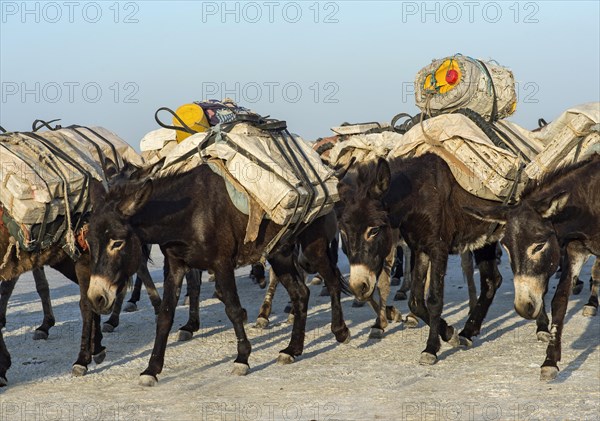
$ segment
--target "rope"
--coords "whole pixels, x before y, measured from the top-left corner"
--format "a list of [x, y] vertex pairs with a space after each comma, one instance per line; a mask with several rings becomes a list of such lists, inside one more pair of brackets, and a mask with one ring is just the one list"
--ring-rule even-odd
[[0, 264], [0, 270], [2, 270], [6, 267], [8, 263], [13, 249], [16, 249], [16, 255], [18, 260], [20, 256], [20, 254], [19, 247], [16, 246], [17, 242], [15, 238], [11, 236], [9, 238], [9, 244], [7, 248], [7, 250], [3, 258], [2, 264]]

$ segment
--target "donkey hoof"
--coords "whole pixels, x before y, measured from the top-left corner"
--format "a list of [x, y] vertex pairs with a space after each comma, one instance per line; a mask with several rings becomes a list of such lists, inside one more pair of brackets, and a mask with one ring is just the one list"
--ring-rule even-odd
[[383, 339], [384, 335], [384, 330], [379, 328], [373, 327], [372, 327], [369, 335], [369, 339], [376, 339], [378, 340]]
[[287, 318], [286, 323], [291, 324], [295, 323], [294, 322], [294, 315], [293, 313], [289, 313], [288, 317]]
[[292, 305], [288, 303], [284, 309], [284, 313], [288, 314], [291, 313], [292, 309]]
[[183, 342], [191, 340], [193, 336], [193, 333], [189, 331], [182, 329], [180, 329], [178, 333], [177, 341], [179, 342]]
[[347, 344], [350, 342], [351, 338], [350, 330], [346, 327], [346, 328], [341, 334], [337, 335], [336, 336], [336, 340], [340, 343]]
[[234, 362], [234, 366], [231, 373], [233, 375], [240, 376], [244, 376], [248, 373], [250, 368], [247, 364]]
[[142, 374], [139, 379], [139, 384], [140, 386], [149, 387], [157, 386], [158, 380], [156, 377], [152, 375]]
[[426, 352], [422, 352], [419, 360], [419, 364], [422, 365], [432, 365], [436, 363], [437, 359], [436, 355]]
[[584, 282], [578, 279], [577, 279], [576, 283], [573, 287], [572, 292], [573, 295], [579, 295], [583, 289], [584, 283]]
[[468, 348], [472, 347], [473, 343], [472, 339], [462, 336], [459, 335], [459, 340], [460, 346], [462, 346]]
[[457, 329], [453, 328], [453, 333], [451, 337], [447, 342], [450, 346], [455, 347], [459, 347], [461, 343], [460, 340]]
[[48, 333], [42, 330], [37, 329], [36, 331], [35, 329], [33, 336], [33, 340], [47, 340], [48, 338]]
[[8, 385], [8, 381], [7, 380], [4, 376], [0, 376], [0, 387], [4, 387]]
[[136, 303], [130, 302], [128, 302], [124, 305], [123, 310], [124, 312], [128, 312], [128, 313], [132, 312], [136, 312], [138, 309]]
[[93, 359], [96, 364], [100, 364], [105, 360], [106, 356], [106, 351], [105, 349], [96, 354], [97, 355], [93, 355]]
[[597, 313], [597, 308], [593, 306], [589, 305], [585, 305], [583, 308], [583, 316], [586, 317], [592, 317], [596, 315]]
[[401, 281], [401, 279], [397, 277], [393, 277], [390, 282], [390, 286], [399, 286]]
[[189, 296], [185, 296], [183, 301], [183, 305], [185, 306], [189, 306], [190, 302], [190, 300]]
[[545, 366], [541, 368], [540, 380], [543, 381], [549, 381], [555, 379], [557, 376], [559, 371], [557, 367], [549, 366]]
[[265, 278], [261, 278], [258, 282], [259, 287], [262, 289], [264, 289], [266, 286], [267, 285], [266, 280]]
[[269, 324], [269, 320], [266, 318], [262, 317], [258, 317], [254, 326], [254, 328], [261, 329], [262, 329], [266, 328]]
[[389, 322], [400, 322], [402, 321], [402, 317], [401, 312], [397, 310], [394, 306], [387, 306], [386, 311], [386, 317]]
[[114, 332], [115, 327], [109, 323], [104, 323], [102, 327], [102, 332], [105, 333], [110, 333]]
[[296, 359], [292, 356], [288, 354], [284, 353], [279, 353], [279, 355], [277, 359], [277, 363], [280, 364], [292, 364], [295, 360]]
[[353, 308], [358, 308], [363, 307], [366, 303], [366, 301], [360, 301], [356, 299], [354, 299], [352, 305]]
[[323, 286], [320, 292], [319, 296], [323, 297], [327, 297], [330, 296], [328, 288], [325, 286]]
[[72, 368], [72, 376], [75, 377], [80, 377], [84, 376], [87, 372], [87, 367], [79, 364], [74, 364]]
[[315, 285], [320, 285], [323, 283], [323, 279], [318, 275], [315, 275], [312, 279], [310, 283], [310, 285], [317, 286]]
[[419, 321], [418, 323], [418, 319], [414, 316], [412, 315], [408, 315], [404, 323], [409, 328], [414, 328], [418, 327]]
[[537, 340], [541, 342], [549, 342], [551, 338], [551, 334], [549, 332], [543, 331], [537, 331], [536, 334]]
[[402, 301], [407, 299], [407, 295], [405, 292], [401, 291], [397, 291], [393, 299], [395, 301]]

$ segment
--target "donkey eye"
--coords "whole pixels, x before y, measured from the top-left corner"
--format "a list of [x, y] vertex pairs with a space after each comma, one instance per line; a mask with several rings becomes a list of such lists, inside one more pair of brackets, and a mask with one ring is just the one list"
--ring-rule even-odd
[[541, 252], [544, 247], [546, 243], [539, 243], [533, 248], [532, 252], [537, 254], [537, 253]]
[[124, 245], [124, 241], [122, 240], [111, 240], [111, 242], [109, 245], [110, 250], [116, 250], [120, 249]]
[[377, 236], [380, 232], [381, 228], [379, 227], [372, 227], [374, 228], [370, 228], [368, 232], [368, 236], [369, 238], [373, 238]]

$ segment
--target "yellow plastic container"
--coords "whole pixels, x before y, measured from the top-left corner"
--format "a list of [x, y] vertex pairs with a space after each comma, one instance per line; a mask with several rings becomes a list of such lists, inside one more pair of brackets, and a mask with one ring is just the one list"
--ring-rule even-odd
[[[177, 116], [189, 127], [196, 132], [203, 132], [209, 129], [209, 122], [202, 108], [197, 104], [186, 104], [179, 107], [176, 111]], [[184, 131], [176, 130], [176, 139], [178, 143], [192, 135]], [[182, 127], [181, 123], [173, 116], [173, 126]]]

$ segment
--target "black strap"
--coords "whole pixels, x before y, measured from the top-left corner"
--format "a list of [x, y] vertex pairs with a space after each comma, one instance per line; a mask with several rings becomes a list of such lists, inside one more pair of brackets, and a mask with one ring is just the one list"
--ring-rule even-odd
[[497, 120], [497, 111], [498, 113], [497, 106], [497, 96], [495, 87], [494, 82], [489, 71], [489, 70], [484, 62], [480, 60], [477, 61], [480, 63], [489, 79], [492, 88], [493, 98], [492, 111], [489, 122], [492, 123]]
[[55, 126], [56, 127], [51, 127], [50, 124], [61, 120], [59, 119], [54, 119], [49, 121], [45, 121], [40, 119], [36, 119], [32, 124], [32, 132], [36, 132], [43, 127], [45, 127], [50, 130], [56, 130], [61, 128], [60, 124]]
[[[174, 111], [167, 107], [160, 107], [155, 113], [155, 120], [160, 126], [164, 128], [176, 130], [191, 134], [198, 133], [187, 125]], [[160, 119], [158, 115], [161, 111], [166, 111], [170, 113], [182, 126], [173, 126], [163, 123]]]

